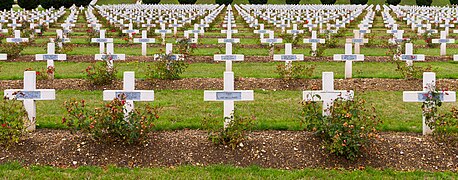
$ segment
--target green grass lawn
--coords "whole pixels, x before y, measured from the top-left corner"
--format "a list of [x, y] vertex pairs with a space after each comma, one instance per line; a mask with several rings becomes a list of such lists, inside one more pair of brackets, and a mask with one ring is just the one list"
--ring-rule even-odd
[[263, 168], [257, 166], [243, 167], [235, 167], [227, 165], [214, 165], [205, 167], [191, 166], [187, 165], [170, 168], [123, 168], [111, 166], [109, 167], [101, 167], [87, 166], [76, 168], [58, 168], [46, 166], [38, 166], [24, 167], [17, 163], [7, 163], [0, 166], [0, 177], [8, 179], [245, 179], [304, 179], [370, 179], [454, 179], [458, 177], [457, 173], [449, 172], [400, 171], [389, 170], [377, 170], [372, 168], [368, 168], [364, 170], [332, 170], [318, 169], [286, 170]]
[[[396, 70], [396, 65], [389, 62], [355, 62], [353, 65], [353, 78], [384, 78], [397, 79], [404, 78]], [[276, 71], [277, 65], [284, 63], [282, 62], [265, 62], [259, 63], [242, 62], [233, 64], [233, 69], [236, 77], [269, 78], [280, 78]], [[23, 79], [23, 70], [30, 68], [41, 71], [46, 68], [46, 61], [39, 62], [0, 62], [0, 80], [18, 80]], [[182, 76], [184, 78], [222, 78], [225, 67], [225, 63], [191, 63]], [[74, 78], [85, 78], [86, 75], [84, 71], [87, 67], [93, 65], [89, 62], [57, 62], [56, 60], [55, 65], [56, 70], [55, 77], [59, 79]], [[329, 71], [334, 72], [336, 78], [344, 78], [345, 62], [295, 62], [294, 65], [315, 65], [315, 70], [310, 78], [321, 78], [321, 72]], [[437, 74], [437, 78], [443, 78], [454, 79], [458, 78], [458, 63], [451, 61], [449, 62], [415, 62], [416, 66], [424, 67], [430, 65]], [[119, 62], [114, 64], [118, 71], [117, 77], [121, 79], [124, 71], [135, 71], [138, 79], [146, 79], [149, 71], [149, 67], [155, 64], [152, 62]]]
[[[221, 127], [223, 124], [223, 103], [219, 102], [207, 102], [203, 101], [203, 90], [157, 90], [155, 93], [155, 101], [149, 104], [157, 105], [163, 109], [159, 112], [160, 118], [155, 125], [155, 130], [171, 130], [187, 128], [194, 129], [204, 129], [201, 121], [205, 118], [211, 120], [217, 121], [221, 120]], [[255, 90], [255, 101], [236, 103], [236, 114], [245, 117], [256, 116], [256, 130], [303, 130], [300, 122], [301, 116], [301, 109], [302, 91], [289, 91]], [[379, 127], [381, 131], [396, 131], [421, 132], [421, 103], [406, 103], [402, 102], [402, 91], [389, 92], [375, 91], [369, 92], [355, 92], [357, 97], [361, 97], [367, 100], [368, 105], [373, 104], [377, 110], [377, 114], [383, 122]], [[85, 99], [89, 107], [98, 107], [102, 105], [102, 91], [89, 91], [63, 90], [57, 92], [55, 101], [37, 101], [37, 124], [39, 128], [66, 128], [61, 123], [62, 118], [66, 112], [65, 108], [62, 106], [64, 101], [74, 98], [78, 100]], [[458, 103], [444, 103], [444, 106], [439, 109], [442, 112], [450, 110], [451, 106], [457, 106]], [[141, 102], [136, 104], [136, 108], [140, 108], [149, 103]]]

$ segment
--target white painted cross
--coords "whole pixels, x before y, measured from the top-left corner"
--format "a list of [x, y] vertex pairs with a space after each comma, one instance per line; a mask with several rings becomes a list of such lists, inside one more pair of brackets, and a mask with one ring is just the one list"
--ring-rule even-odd
[[291, 30], [287, 30], [287, 33], [295, 35], [294, 36], [295, 38], [297, 34], [301, 34], [305, 32], [302, 30], [298, 30], [297, 25], [298, 24], [293, 24], [293, 29]]
[[151, 24], [151, 19], [147, 19], [147, 23], [146, 24], [142, 24], [142, 27], [146, 27], [148, 32], [149, 31], [150, 31], [151, 26], [152, 27], [156, 27], [156, 24], [152, 23]]
[[364, 61], [364, 55], [362, 54], [353, 54], [352, 51], [352, 44], [350, 43], [346, 43], [345, 46], [345, 54], [335, 54], [333, 57], [334, 61], [345, 61], [345, 78], [352, 78], [352, 62], [355, 61]]
[[57, 42], [59, 47], [61, 48], [63, 47], [63, 43], [67, 43], [71, 41], [69, 38], [64, 37], [63, 32], [63, 31], [58, 29], [57, 31], [56, 29], [57, 37], [58, 41]]
[[134, 101], [154, 101], [154, 90], [135, 90], [135, 72], [127, 71], [129, 72], [124, 72], [123, 81], [123, 90], [104, 90], [103, 93], [103, 100], [106, 101], [110, 101], [116, 98], [120, 99], [123, 97], [126, 101], [124, 107], [126, 111], [124, 112], [126, 117], [134, 108]]
[[177, 33], [177, 29], [178, 27], [182, 27], [182, 24], [179, 24], [177, 21], [177, 19], [173, 19], [174, 23], [173, 24], [169, 24], [169, 27], [173, 27], [173, 33], [176, 37]]
[[[169, 59], [170, 60], [183, 60], [183, 55], [181, 54], [173, 54], [173, 47], [172, 43], [167, 43], [166, 45], [166, 49], [165, 54]], [[160, 55], [156, 54], [155, 56], [154, 54], [154, 59], [156, 59], [160, 57]]]
[[292, 65], [292, 61], [303, 61], [304, 59], [304, 55], [302, 54], [292, 54], [292, 44], [290, 43], [285, 43], [285, 54], [275, 55], [273, 56], [273, 60], [276, 61], [285, 61], [286, 68], [290, 68]]
[[17, 19], [12, 19], [12, 23], [11, 24], [7, 24], [7, 27], [11, 27], [14, 31], [17, 27], [22, 27], [22, 24], [18, 24], [16, 20]]
[[112, 43], [107, 43], [107, 50], [105, 54], [96, 54], [95, 56], [95, 60], [103, 60], [107, 61], [108, 67], [108, 68], [112, 68], [113, 66], [113, 61], [118, 60], [125, 60], [125, 54], [115, 54], [114, 51], [114, 44]]
[[188, 32], [194, 34], [194, 37], [192, 41], [197, 43], [198, 42], [199, 34], [199, 33], [203, 33], [204, 31], [199, 29], [199, 28], [198, 24], [194, 24], [194, 28], [193, 30], [189, 30]]
[[[435, 73], [433, 72], [424, 72], [423, 75], [423, 91], [404, 91], [403, 94], [403, 101], [406, 102], [424, 102], [426, 101], [428, 97], [433, 98], [438, 98], [442, 102], [455, 102], [456, 100], [456, 93], [453, 91], [443, 91], [439, 92], [438, 97], [430, 97], [432, 96], [431, 91], [435, 91], [436, 81]], [[423, 135], [424, 135], [432, 133], [432, 131], [429, 126], [426, 125], [426, 118], [427, 117], [423, 116], [422, 124], [423, 128], [422, 127]]]
[[413, 65], [413, 61], [423, 61], [425, 60], [425, 56], [422, 54], [413, 54], [413, 44], [411, 43], [406, 43], [405, 46], [405, 54], [401, 54], [400, 60], [405, 61], [406, 61], [407, 66], [411, 66]]
[[4, 91], [4, 96], [10, 99], [15, 99], [23, 101], [24, 107], [28, 114], [28, 118], [30, 122], [29, 127], [28, 125], [27, 130], [32, 131], [36, 130], [36, 102], [34, 101], [41, 100], [55, 100], [55, 89], [36, 89], [36, 71], [24, 71], [24, 85], [23, 89], [8, 89]]
[[161, 28], [162, 29], [159, 29], [155, 30], [155, 33], [160, 33], [161, 35], [163, 45], [165, 42], [166, 35], [167, 33], [171, 33], [172, 31], [169, 29], [165, 29], [165, 24], [160, 23], [162, 24], [160, 24]]
[[330, 108], [335, 100], [338, 98], [342, 98], [344, 100], [352, 100], [354, 96], [354, 92], [351, 90], [334, 90], [334, 76], [333, 72], [323, 72], [322, 75], [322, 90], [320, 91], [303, 91], [303, 99], [306, 101], [321, 101], [323, 102], [322, 111], [323, 109], [322, 113], [325, 117], [330, 115]]
[[368, 39], [364, 39], [362, 36], [362, 34], [358, 31], [360, 30], [355, 30], [353, 31], [354, 35], [354, 38], [350, 39], [348, 39], [347, 38], [346, 43], [354, 43], [354, 50], [355, 54], [359, 54], [360, 52], [360, 45], [366, 43], [368, 43]]
[[30, 40], [27, 38], [21, 38], [20, 35], [21, 31], [19, 30], [14, 30], [14, 38], [7, 38], [6, 41], [8, 42], [19, 43], [23, 42], [27, 42]]
[[134, 43], [141, 43], [142, 45], [142, 55], [145, 56], [147, 55], [147, 43], [155, 43], [155, 39], [153, 38], [147, 38], [147, 32], [148, 31], [144, 30], [142, 32], [142, 38], [134, 38]]
[[217, 61], [225, 61], [226, 63], [226, 71], [232, 71], [232, 61], [243, 61], [244, 59], [244, 55], [236, 55], [232, 54], [232, 43], [226, 43], [226, 54], [215, 54], [214, 56], [214, 60]]
[[278, 43], [282, 43], [282, 39], [280, 38], [275, 38], [274, 35], [274, 31], [268, 31], [267, 33], [269, 34], [269, 38], [267, 38], [261, 39], [261, 43], [267, 43], [271, 44]]
[[455, 40], [453, 39], [447, 39], [447, 35], [446, 31], [441, 31], [440, 34], [440, 39], [432, 39], [432, 43], [440, 43], [440, 54], [441, 56], [445, 56], [446, 54], [446, 44], [449, 43], [455, 43]]
[[127, 33], [128, 34], [130, 38], [132, 38], [134, 33], [138, 34], [139, 32], [139, 30], [133, 29], [133, 24], [131, 23], [128, 24], [128, 29], [126, 30], [121, 31], [124, 33]]
[[113, 38], [106, 38], [105, 36], [106, 30], [100, 30], [100, 37], [98, 38], [92, 38], [91, 41], [93, 43], [99, 43], [100, 47], [99, 49], [99, 53], [102, 54], [105, 52], [105, 43], [113, 43]]
[[[47, 54], [36, 54], [35, 58], [37, 59], [35, 60], [47, 60], [47, 68], [53, 67], [54, 68], [55, 68], [54, 64], [54, 60], [66, 60], [66, 54], [55, 54], [55, 43], [48, 43], [47, 48]], [[53, 79], [54, 77], [54, 72], [51, 74], [50, 74]]]
[[312, 56], [316, 56], [317, 47], [317, 43], [325, 43], [325, 39], [321, 39], [317, 38], [317, 32], [315, 31], [311, 31], [312, 35], [310, 39], [305, 39], [304, 38], [303, 43], [310, 43], [313, 45], [311, 46], [312, 52]]
[[264, 39], [264, 34], [266, 34], [270, 31], [269, 30], [265, 30], [264, 28], [264, 24], [259, 24], [259, 30], [254, 30], [254, 33], [259, 34], [260, 34], [260, 39]]

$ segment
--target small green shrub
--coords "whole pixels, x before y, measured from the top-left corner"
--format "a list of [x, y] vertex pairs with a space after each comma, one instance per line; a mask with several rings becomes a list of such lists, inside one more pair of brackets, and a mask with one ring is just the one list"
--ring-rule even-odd
[[1, 11], [6, 10], [10, 10], [14, 4], [14, 0], [4, 0], [0, 1], [0, 9]]
[[65, 101], [64, 104], [68, 114], [68, 118], [64, 117], [61, 122], [75, 131], [79, 130], [90, 135], [96, 140], [108, 143], [111, 142], [121, 142], [131, 144], [143, 143], [147, 135], [152, 129], [155, 120], [160, 119], [158, 114], [159, 108], [148, 106], [141, 110], [135, 109], [126, 116], [125, 114], [126, 110], [124, 106], [126, 102], [124, 94], [119, 97], [101, 107], [91, 109], [87, 107], [84, 100], [78, 101], [73, 99], [69, 101]]
[[87, 79], [88, 79], [91, 84], [96, 85], [106, 85], [111, 84], [115, 79], [116, 81], [116, 73], [117, 71], [115, 67], [109, 67], [108, 64], [109, 64], [108, 60], [102, 60], [104, 61], [100, 61], [93, 63], [85, 69]]
[[152, 79], [167, 79], [171, 80], [176, 79], [181, 79], [180, 75], [185, 72], [185, 71], [188, 67], [190, 65], [183, 60], [176, 60], [172, 59], [173, 55], [169, 54], [159, 54], [157, 58], [155, 58], [155, 62], [152, 66], [148, 66], [151, 71], [148, 73], [148, 77]]
[[231, 146], [233, 150], [239, 145], [246, 139], [247, 135], [253, 128], [255, 124], [255, 117], [253, 116], [248, 118], [244, 117], [240, 117], [234, 118], [234, 113], [232, 113], [231, 117], [226, 117], [225, 120], [231, 119], [230, 123], [229, 123], [227, 128], [225, 130], [221, 125], [221, 121], [214, 121], [210, 122], [208, 119], [204, 119], [203, 126], [209, 129], [208, 136], [209, 140], [211, 140], [214, 144], [219, 145], [219, 144]]
[[267, 4], [268, 0], [248, 0], [250, 4]]
[[386, 2], [387, 4], [396, 6], [397, 5], [402, 1], [400, 0], [386, 0]]
[[[302, 102], [302, 113], [303, 117], [301, 123], [323, 140], [323, 146], [332, 153], [346, 158], [350, 160], [357, 158], [363, 148], [367, 145], [370, 140], [378, 137], [376, 128], [380, 121], [375, 112], [375, 108], [371, 108], [367, 109], [365, 105], [365, 100], [361, 99], [355, 99], [346, 101], [342, 98], [337, 98], [329, 109], [330, 115], [326, 116], [322, 116], [321, 102], [305, 101]], [[318, 95], [317, 98], [321, 98]]]
[[39, 6], [40, 2], [39, 0], [17, 0], [18, 5], [22, 8], [28, 10], [36, 9]]
[[311, 77], [316, 67], [316, 65], [310, 65], [308, 66], [304, 65], [292, 64], [288, 67], [284, 63], [277, 65], [276, 72], [277, 73], [278, 73], [281, 79], [296, 79], [306, 77]]
[[0, 44], [0, 52], [8, 54], [7, 55], [9, 60], [10, 59], [14, 59], [20, 56], [22, 51], [25, 50], [23, 49], [29, 45], [29, 43], [4, 43]]
[[25, 131], [28, 120], [27, 112], [25, 110], [21, 102], [14, 100], [9, 100], [5, 97], [0, 100], [0, 145], [7, 147], [19, 141], [19, 139]]
[[416, 5], [421, 6], [431, 6], [432, 2], [432, 0], [416, 0]]

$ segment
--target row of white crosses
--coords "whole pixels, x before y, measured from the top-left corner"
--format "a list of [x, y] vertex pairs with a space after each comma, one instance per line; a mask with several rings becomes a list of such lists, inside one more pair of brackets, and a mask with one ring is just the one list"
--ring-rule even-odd
[[[254, 94], [252, 90], [235, 90], [234, 79], [234, 72], [232, 72], [232, 61], [244, 61], [244, 55], [236, 55], [232, 54], [232, 41], [236, 41], [230, 37], [231, 41], [219, 41], [226, 44], [226, 54], [222, 55], [214, 55], [214, 61], [225, 61], [226, 65], [226, 69], [224, 73], [224, 90], [218, 90], [210, 91], [208, 90], [204, 91], [204, 101], [224, 101], [224, 110], [223, 114], [225, 122], [224, 123], [224, 128], [228, 128], [233, 118], [234, 109], [234, 101], [254, 101]], [[228, 27], [227, 33], [233, 33], [230, 31], [231, 25], [231, 13], [232, 12], [228, 11], [227, 22], [228, 22], [227, 29]]]

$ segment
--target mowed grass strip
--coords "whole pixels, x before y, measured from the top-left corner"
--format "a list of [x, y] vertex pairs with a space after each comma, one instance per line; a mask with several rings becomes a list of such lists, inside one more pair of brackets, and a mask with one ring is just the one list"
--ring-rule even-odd
[[[400, 73], [396, 71], [396, 64], [388, 62], [355, 62], [353, 65], [353, 78], [378, 78], [401, 79], [403, 78]], [[281, 78], [276, 71], [278, 65], [283, 64], [283, 62], [262, 62], [258, 63], [252, 62], [238, 62], [233, 64], [233, 68], [236, 77], [250, 78]], [[35, 70], [43, 71], [46, 67], [46, 61], [38, 62], [0, 62], [0, 80], [18, 80], [23, 79], [23, 73], [25, 69], [31, 68]], [[222, 78], [225, 67], [225, 63], [193, 63], [189, 65], [188, 69], [182, 74], [182, 78]], [[56, 61], [55, 66], [56, 70], [55, 77], [59, 79], [78, 78], [86, 78], [85, 69], [89, 66], [94, 65], [90, 62], [74, 62]], [[415, 66], [425, 67], [431, 65], [432, 71], [437, 73], [437, 78], [441, 78], [454, 79], [458, 78], [458, 63], [452, 61], [448, 62], [415, 62]], [[345, 62], [294, 62], [293, 65], [314, 65], [316, 69], [314, 71], [311, 78], [321, 78], [322, 72], [330, 71], [335, 73], [335, 78], [344, 78]], [[154, 62], [115, 62], [114, 66], [118, 69], [117, 77], [121, 79], [124, 71], [136, 71], [136, 78], [142, 79], [146, 79], [151, 66], [154, 66]], [[301, 78], [310, 78], [305, 76]]]
[[[155, 93], [155, 102], [140, 102], [136, 103], [136, 108], [141, 108], [148, 104], [161, 107], [160, 118], [156, 123], [154, 128], [157, 130], [172, 130], [188, 128], [193, 129], [205, 129], [202, 123], [204, 118], [209, 120], [218, 121], [223, 125], [223, 102], [205, 102], [203, 99], [204, 90], [157, 90]], [[255, 90], [255, 101], [241, 102], [236, 102], [236, 115], [240, 115], [244, 117], [256, 116], [256, 130], [304, 130], [300, 123], [301, 117], [301, 109], [302, 91], [271, 91]], [[368, 107], [372, 104], [377, 109], [377, 114], [383, 122], [378, 128], [383, 131], [421, 132], [422, 124], [421, 103], [406, 103], [402, 102], [402, 91], [391, 92], [375, 91], [368, 91], [366, 92], [355, 92], [357, 97], [366, 98]], [[102, 91], [88, 91], [65, 90], [57, 92], [55, 101], [37, 101], [37, 123], [39, 128], [66, 128], [62, 123], [62, 117], [66, 115], [66, 110], [63, 106], [64, 101], [68, 100], [73, 98], [77, 100], [86, 99], [88, 107], [100, 107], [103, 105], [102, 96]], [[439, 109], [441, 113], [447, 111], [453, 106], [457, 106], [458, 103], [446, 103]], [[0, 95], [4, 95], [2, 91]]]
[[405, 179], [453, 179], [457, 178], [458, 174], [451, 172], [436, 172], [414, 171], [377, 170], [372, 168], [368, 168], [364, 170], [337, 170], [313, 169], [309, 168], [300, 170], [286, 170], [266, 168], [262, 168], [257, 166], [243, 167], [236, 167], [228, 165], [214, 165], [203, 167], [187, 165], [170, 168], [163, 167], [149, 168], [124, 168], [111, 166], [107, 167], [103, 167], [85, 166], [77, 168], [59, 168], [47, 166], [36, 166], [24, 167], [17, 163], [7, 163], [0, 166], [0, 177], [8, 179], [145, 179], [146, 176], [149, 179], [242, 179], [246, 180], [253, 179], [316, 179], [390, 179], [394, 178]]

